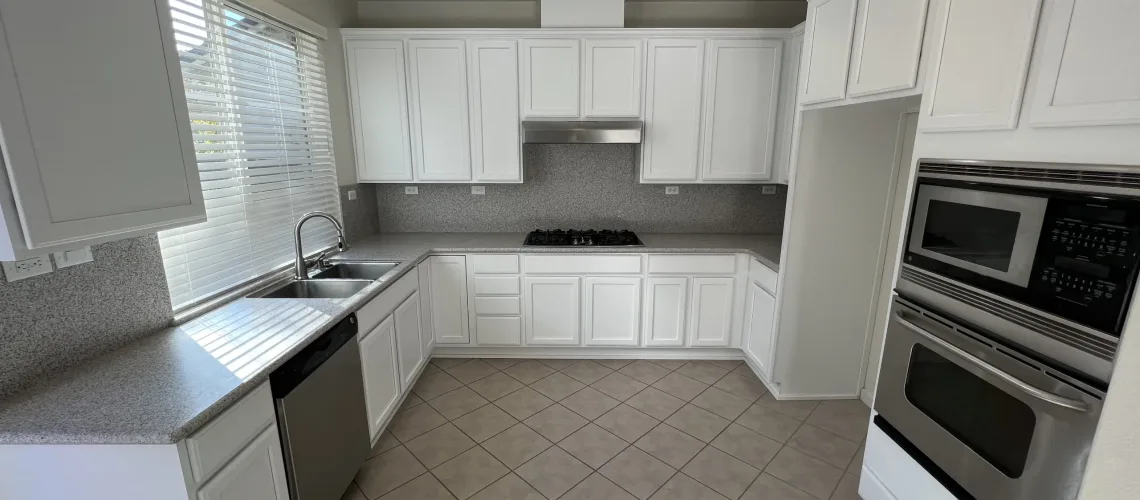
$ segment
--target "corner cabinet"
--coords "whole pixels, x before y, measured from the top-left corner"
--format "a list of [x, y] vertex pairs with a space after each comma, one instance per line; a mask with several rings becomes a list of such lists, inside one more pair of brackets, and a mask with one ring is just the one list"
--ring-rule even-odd
[[205, 210], [169, 4], [153, 0], [133, 0], [33, 2], [18, 0], [0, 0], [0, 146], [4, 170], [0, 183], [0, 260], [15, 260], [61, 249], [124, 238], [204, 221]]

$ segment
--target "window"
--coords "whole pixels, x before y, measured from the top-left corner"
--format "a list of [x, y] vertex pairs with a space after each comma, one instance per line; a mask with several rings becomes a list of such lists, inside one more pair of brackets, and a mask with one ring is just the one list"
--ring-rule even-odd
[[[220, 0], [170, 0], [176, 37], [208, 220], [203, 223], [158, 233], [174, 310], [186, 309], [250, 281], [287, 267], [293, 258], [293, 226], [298, 217], [310, 211], [326, 211], [340, 217], [339, 194], [335, 171], [324, 70], [318, 38]], [[317, 219], [305, 225], [304, 238], [306, 254], [336, 245], [336, 233], [330, 223]]]

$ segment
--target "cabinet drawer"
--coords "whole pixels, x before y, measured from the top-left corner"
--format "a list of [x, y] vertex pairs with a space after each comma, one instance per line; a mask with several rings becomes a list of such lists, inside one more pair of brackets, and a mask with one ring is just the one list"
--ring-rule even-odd
[[778, 273], [765, 265], [754, 259], [750, 260], [750, 268], [749, 272], [750, 280], [758, 284], [772, 295], [776, 294], [778, 278]]
[[517, 316], [511, 317], [476, 317], [476, 338], [479, 345], [520, 345], [522, 327], [521, 318]]
[[363, 306], [356, 312], [359, 322], [359, 332], [368, 332], [394, 311], [396, 307], [402, 303], [413, 293], [418, 289], [419, 280], [417, 272], [410, 272], [399, 279], [379, 295]]
[[275, 420], [275, 416], [269, 383], [265, 383], [260, 387], [210, 422], [202, 429], [186, 440], [188, 454], [194, 477], [198, 484], [202, 484], [212, 476], [226, 463], [237, 454]]
[[585, 274], [637, 274], [641, 272], [641, 255], [562, 255], [554, 256], [542, 255], [540, 256], [524, 256], [524, 269], [527, 274], [557, 274], [562, 275]]
[[648, 273], [653, 274], [707, 274], [730, 275], [735, 273], [735, 255], [727, 254], [725, 255], [649, 255], [648, 260]]
[[477, 315], [517, 315], [521, 314], [521, 306], [519, 297], [475, 297], [475, 311]]
[[472, 255], [471, 259], [473, 263], [473, 270], [475, 274], [517, 274], [519, 271], [519, 255]]
[[521, 290], [518, 277], [474, 277], [474, 290], [476, 295], [519, 295]]

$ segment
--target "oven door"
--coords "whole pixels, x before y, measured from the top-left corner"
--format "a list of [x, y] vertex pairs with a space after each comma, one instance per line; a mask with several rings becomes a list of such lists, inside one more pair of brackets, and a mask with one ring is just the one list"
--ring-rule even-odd
[[954, 324], [932, 312], [896, 298], [888, 327], [875, 410], [943, 473], [978, 500], [1015, 500], [1076, 499], [1102, 404], [1101, 395], [1066, 382], [1035, 361], [997, 346], [985, 337]]
[[1048, 202], [1046, 198], [983, 190], [955, 187], [926, 183], [920, 180], [918, 184], [908, 245], [908, 251], [946, 264], [1026, 288], [1030, 280], [1035, 255]]

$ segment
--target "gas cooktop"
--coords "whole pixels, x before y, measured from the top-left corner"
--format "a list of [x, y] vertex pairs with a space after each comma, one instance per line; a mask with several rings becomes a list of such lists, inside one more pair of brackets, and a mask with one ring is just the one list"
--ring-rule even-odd
[[604, 230], [600, 231], [592, 230], [557, 230], [537, 230], [529, 233], [524, 242], [524, 246], [643, 246], [642, 242], [633, 232], [626, 230]]

